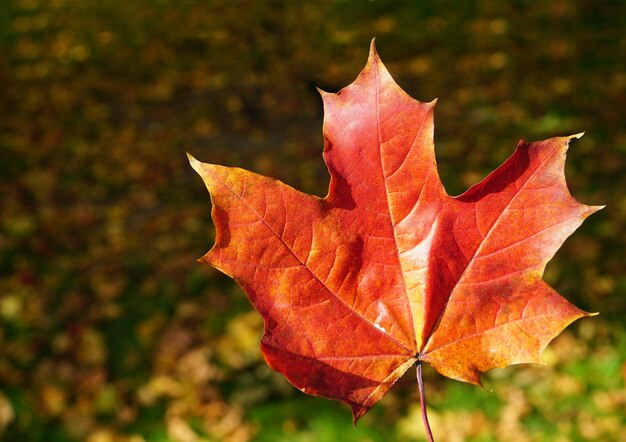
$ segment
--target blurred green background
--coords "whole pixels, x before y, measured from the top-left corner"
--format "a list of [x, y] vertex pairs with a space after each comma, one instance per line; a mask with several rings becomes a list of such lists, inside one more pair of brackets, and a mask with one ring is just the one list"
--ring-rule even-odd
[[314, 2], [2, 0], [0, 12], [0, 439], [8, 441], [389, 441], [415, 441], [424, 437], [413, 370], [353, 429], [348, 408], [334, 402], [305, 396], [267, 368], [258, 351], [262, 322], [233, 281], [196, 261], [213, 243], [208, 193], [185, 159], [186, 149], [203, 161], [239, 166], [282, 180], [303, 191], [325, 196], [328, 177], [322, 158], [322, 105], [314, 85], [334, 92], [352, 81], [365, 63], [370, 39], [376, 35], [379, 53], [399, 85], [422, 102], [440, 98], [436, 111], [436, 143], [440, 174], [450, 194], [458, 194], [503, 162], [521, 137], [532, 140], [587, 131], [585, 137], [571, 144], [566, 173], [572, 193], [584, 203], [607, 205], [568, 240], [547, 269], [545, 278], [562, 294], [583, 309], [601, 312], [599, 317], [579, 321], [557, 338], [544, 354], [548, 366], [516, 366], [486, 374], [486, 390], [445, 379], [430, 370], [425, 375], [432, 427], [439, 441], [626, 441], [626, 300], [625, 251], [626, 193], [626, 3], [601, 1], [513, 2]]

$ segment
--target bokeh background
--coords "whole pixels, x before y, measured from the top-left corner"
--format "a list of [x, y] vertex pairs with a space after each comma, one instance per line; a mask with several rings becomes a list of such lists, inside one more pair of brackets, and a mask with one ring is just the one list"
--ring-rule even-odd
[[1, 0], [0, 19], [0, 439], [8, 441], [402, 441], [424, 440], [417, 390], [412, 370], [354, 429], [346, 406], [300, 393], [264, 364], [258, 348], [263, 323], [234, 282], [196, 261], [214, 242], [208, 194], [186, 161], [185, 150], [204, 161], [242, 167], [277, 178], [303, 191], [325, 196], [328, 177], [322, 158], [322, 104], [314, 86], [334, 92], [352, 81], [365, 63], [370, 39], [376, 35], [378, 51], [399, 84], [422, 102], [440, 98], [436, 111], [436, 145], [440, 173], [448, 191], [456, 195], [500, 165], [522, 137], [532, 140], [587, 131], [570, 149], [566, 173], [572, 193], [584, 203], [608, 205], [570, 238], [548, 267], [544, 278], [575, 304], [600, 316], [577, 322], [552, 343], [545, 354], [546, 366], [518, 366], [487, 373], [485, 390], [443, 378], [429, 369], [425, 374], [432, 428], [440, 441], [626, 441], [626, 284], [624, 251], [626, 247], [626, 3], [587, 1], [529, 2], [322, 2]]

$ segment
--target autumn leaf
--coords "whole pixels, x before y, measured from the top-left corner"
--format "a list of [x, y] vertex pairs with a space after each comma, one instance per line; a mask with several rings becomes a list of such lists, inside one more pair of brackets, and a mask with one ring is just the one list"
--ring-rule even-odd
[[324, 158], [331, 176], [329, 192], [325, 199], [302, 193], [281, 182], [241, 169], [201, 163], [190, 156], [191, 163], [210, 191], [216, 234], [215, 246], [200, 260], [235, 278], [266, 322], [261, 348], [267, 363], [305, 393], [340, 400], [351, 406], [355, 422], [372, 407], [411, 366], [426, 361], [444, 376], [480, 385], [480, 372], [517, 363], [539, 363], [545, 346], [571, 322], [588, 314], [569, 303], [542, 280], [543, 269], [567, 237], [591, 214], [602, 207], [579, 204], [569, 193], [564, 176], [565, 153], [571, 136], [536, 142], [521, 141], [510, 158], [483, 180], [458, 197], [447, 196], [437, 171], [433, 141], [433, 103], [422, 103], [411, 98], [393, 81], [372, 44], [367, 65], [352, 84], [335, 94], [320, 91], [324, 105]]

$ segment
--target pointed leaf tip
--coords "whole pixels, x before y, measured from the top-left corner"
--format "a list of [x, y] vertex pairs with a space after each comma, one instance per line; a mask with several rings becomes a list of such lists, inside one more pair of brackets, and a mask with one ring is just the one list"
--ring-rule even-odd
[[317, 91], [320, 95], [322, 98], [330, 93], [326, 91], [325, 91], [319, 87], [315, 86], [315, 87]]
[[568, 137], [570, 140], [573, 139], [579, 139], [585, 134], [584, 130], [583, 132], [578, 133], [570, 136]]
[[375, 43], [375, 38], [372, 38], [370, 45], [368, 60], [368, 64], [374, 59], [379, 59], [379, 58]]
[[186, 153], [187, 157], [190, 164], [195, 171], [199, 173], [199, 169], [201, 164], [201, 162], [199, 161], [189, 153], [187, 151]]
[[353, 426], [356, 430], [358, 422], [364, 414], [365, 415], [368, 410], [362, 407], [357, 410], [356, 409], [352, 407]]
[[585, 136], [585, 132], [580, 132], [578, 133], [573, 135], [569, 135], [565, 137], [560, 137], [560, 139], [565, 141], [565, 151], [569, 150], [569, 145], [570, 141], [575, 140], [579, 140], [584, 134]]
[[580, 139], [585, 133], [586, 132], [582, 132], [575, 134], [560, 138], [565, 141], [565, 146], [566, 150], [569, 149], [569, 143], [574, 139]]
[[605, 205], [595, 205], [593, 206], [588, 206], [589, 210], [587, 215], [589, 216], [590, 215], [605, 208], [607, 206]]

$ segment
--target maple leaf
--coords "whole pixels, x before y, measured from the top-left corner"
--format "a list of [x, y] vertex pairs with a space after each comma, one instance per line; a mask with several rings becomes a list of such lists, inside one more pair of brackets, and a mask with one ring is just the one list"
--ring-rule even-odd
[[281, 182], [240, 169], [201, 163], [190, 156], [191, 165], [202, 177], [210, 193], [216, 233], [215, 245], [201, 260], [234, 278], [266, 321], [261, 349], [268, 364], [305, 393], [340, 400], [352, 407], [354, 422], [369, 410], [412, 365], [428, 362], [443, 376], [480, 385], [480, 372], [516, 363], [538, 363], [547, 344], [571, 322], [589, 314], [570, 304], [542, 280], [543, 269], [560, 246], [585, 218], [602, 207], [579, 204], [569, 193], [564, 178], [565, 153], [571, 136], [536, 142], [521, 141], [510, 158], [483, 180], [458, 197], [448, 196], [438, 176], [433, 146], [433, 103], [423, 103], [410, 98], [393, 80], [378, 56], [373, 41], [367, 64], [354, 82], [335, 94], [320, 91], [324, 105], [324, 158], [331, 176], [329, 193], [325, 198], [304, 194]]

